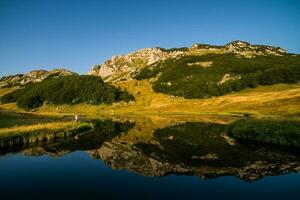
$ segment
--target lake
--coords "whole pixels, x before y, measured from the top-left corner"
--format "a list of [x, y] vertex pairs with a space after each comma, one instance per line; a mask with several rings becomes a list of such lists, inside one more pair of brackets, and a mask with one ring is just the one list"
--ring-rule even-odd
[[276, 199], [299, 198], [300, 180], [300, 155], [294, 150], [256, 144], [245, 144], [230, 138], [226, 134], [227, 126], [225, 122], [230, 119], [209, 117], [182, 119], [178, 117], [158, 117], [152, 118], [138, 117], [138, 119], [121, 120], [121, 122], [105, 121], [98, 121], [93, 130], [65, 138], [51, 141], [22, 145], [1, 149], [0, 164], [0, 185], [1, 199], [221, 199]]

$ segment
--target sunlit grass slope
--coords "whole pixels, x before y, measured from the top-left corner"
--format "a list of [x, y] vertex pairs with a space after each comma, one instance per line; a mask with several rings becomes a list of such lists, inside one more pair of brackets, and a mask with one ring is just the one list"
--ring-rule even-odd
[[[137, 115], [154, 114], [234, 114], [277, 115], [281, 116], [286, 115], [300, 115], [300, 84], [278, 84], [270, 86], [262, 86], [252, 89], [246, 89], [239, 92], [234, 92], [223, 96], [204, 99], [186, 99], [153, 92], [151, 85], [152, 80], [146, 81], [148, 80], [131, 80], [127, 81], [120, 81], [113, 84], [126, 90], [135, 96], [135, 102], [132, 101], [128, 103], [123, 102], [115, 103], [111, 105], [89, 105], [85, 104], [69, 105], [54, 105], [48, 104], [43, 106], [34, 112], [39, 114], [56, 115], [83, 114], [91, 116], [99, 117], [99, 116], [131, 114]], [[15, 110], [22, 112], [15, 104], [1, 104], [0, 108], [4, 109]]]

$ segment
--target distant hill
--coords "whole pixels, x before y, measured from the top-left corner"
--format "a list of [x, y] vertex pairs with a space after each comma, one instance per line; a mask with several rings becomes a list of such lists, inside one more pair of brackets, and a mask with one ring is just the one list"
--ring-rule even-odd
[[31, 71], [27, 74], [20, 74], [8, 76], [3, 76], [5, 77], [0, 78], [0, 88], [10, 87], [17, 86], [21, 86], [25, 85], [29, 83], [35, 82], [39, 82], [49, 77], [59, 77], [63, 76], [76, 75], [76, 73], [70, 71], [62, 68], [63, 69], [55, 69], [50, 71], [42, 70], [35, 70]]
[[122, 56], [115, 56], [101, 65], [96, 66], [88, 73], [103, 77], [106, 82], [116, 82], [120, 80], [129, 80], [133, 79], [140, 80], [146, 79], [150, 80], [154, 91], [175, 96], [190, 98], [206, 98], [214, 96], [220, 96], [233, 91], [239, 91], [248, 87], [252, 88], [261, 85], [271, 85], [279, 83], [297, 83], [300, 79], [300, 55], [290, 54], [281, 48], [263, 45], [251, 45], [250, 43], [241, 41], [234, 41], [223, 46], [218, 46], [203, 44], [196, 44], [189, 48], [175, 48], [171, 49], [153, 48], [144, 49]]

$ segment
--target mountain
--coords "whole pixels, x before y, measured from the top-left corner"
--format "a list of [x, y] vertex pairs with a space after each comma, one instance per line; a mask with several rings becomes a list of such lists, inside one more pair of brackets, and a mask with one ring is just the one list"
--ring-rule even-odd
[[281, 56], [286, 54], [285, 50], [281, 48], [263, 45], [251, 45], [250, 43], [237, 40], [223, 46], [219, 46], [204, 44], [195, 44], [190, 47], [177, 48], [167, 49], [157, 47], [155, 48], [147, 48], [139, 50], [135, 52], [130, 53], [127, 55], [114, 56], [110, 59], [99, 65], [95, 65], [87, 74], [93, 75], [100, 76], [106, 81], [116, 81], [124, 79], [128, 80], [133, 78], [134, 74], [144, 68], [160, 61], [175, 58], [179, 59], [184, 56], [197, 56], [211, 54], [235, 54], [242, 57], [251, 58], [257, 56], [268, 55], [272, 55]]
[[17, 86], [22, 85], [20, 86], [25, 85], [29, 83], [36, 82], [40, 82], [45, 79], [49, 77], [59, 77], [63, 76], [76, 75], [76, 73], [70, 71], [62, 68], [60, 69], [55, 69], [50, 71], [42, 70], [33, 70], [26, 74], [20, 74], [8, 76], [5, 76], [0, 79], [0, 88]]
[[122, 56], [115, 56], [103, 64], [93, 67], [89, 74], [100, 76], [107, 82], [112, 82], [125, 81], [134, 79], [139, 80], [148, 80], [151, 84], [153, 92], [166, 94], [177, 97], [182, 97], [192, 99], [198, 99], [219, 96], [232, 92], [240, 91], [246, 88], [253, 88], [262, 85], [272, 85], [280, 83], [297, 83], [300, 79], [300, 55], [287, 53], [283, 48], [263, 45], [251, 45], [250, 43], [242, 41], [234, 41], [223, 46], [219, 46], [203, 44], [195, 44], [191, 47], [167, 49], [159, 48], [152, 48], [144, 49]]

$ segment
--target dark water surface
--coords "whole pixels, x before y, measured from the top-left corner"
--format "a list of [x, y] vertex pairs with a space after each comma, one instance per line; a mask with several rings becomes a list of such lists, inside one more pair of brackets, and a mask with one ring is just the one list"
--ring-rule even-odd
[[300, 195], [300, 164], [300, 157], [297, 153], [272, 147], [245, 144], [241, 144], [225, 136], [226, 125], [210, 123], [188, 122], [167, 127], [154, 129], [148, 138], [144, 136], [149, 129], [136, 128], [137, 124], [99, 123], [95, 130], [78, 136], [45, 144], [28, 145], [18, 150], [3, 153], [0, 157], [0, 192], [2, 200], [11, 199], [253, 199], [299, 199]]

